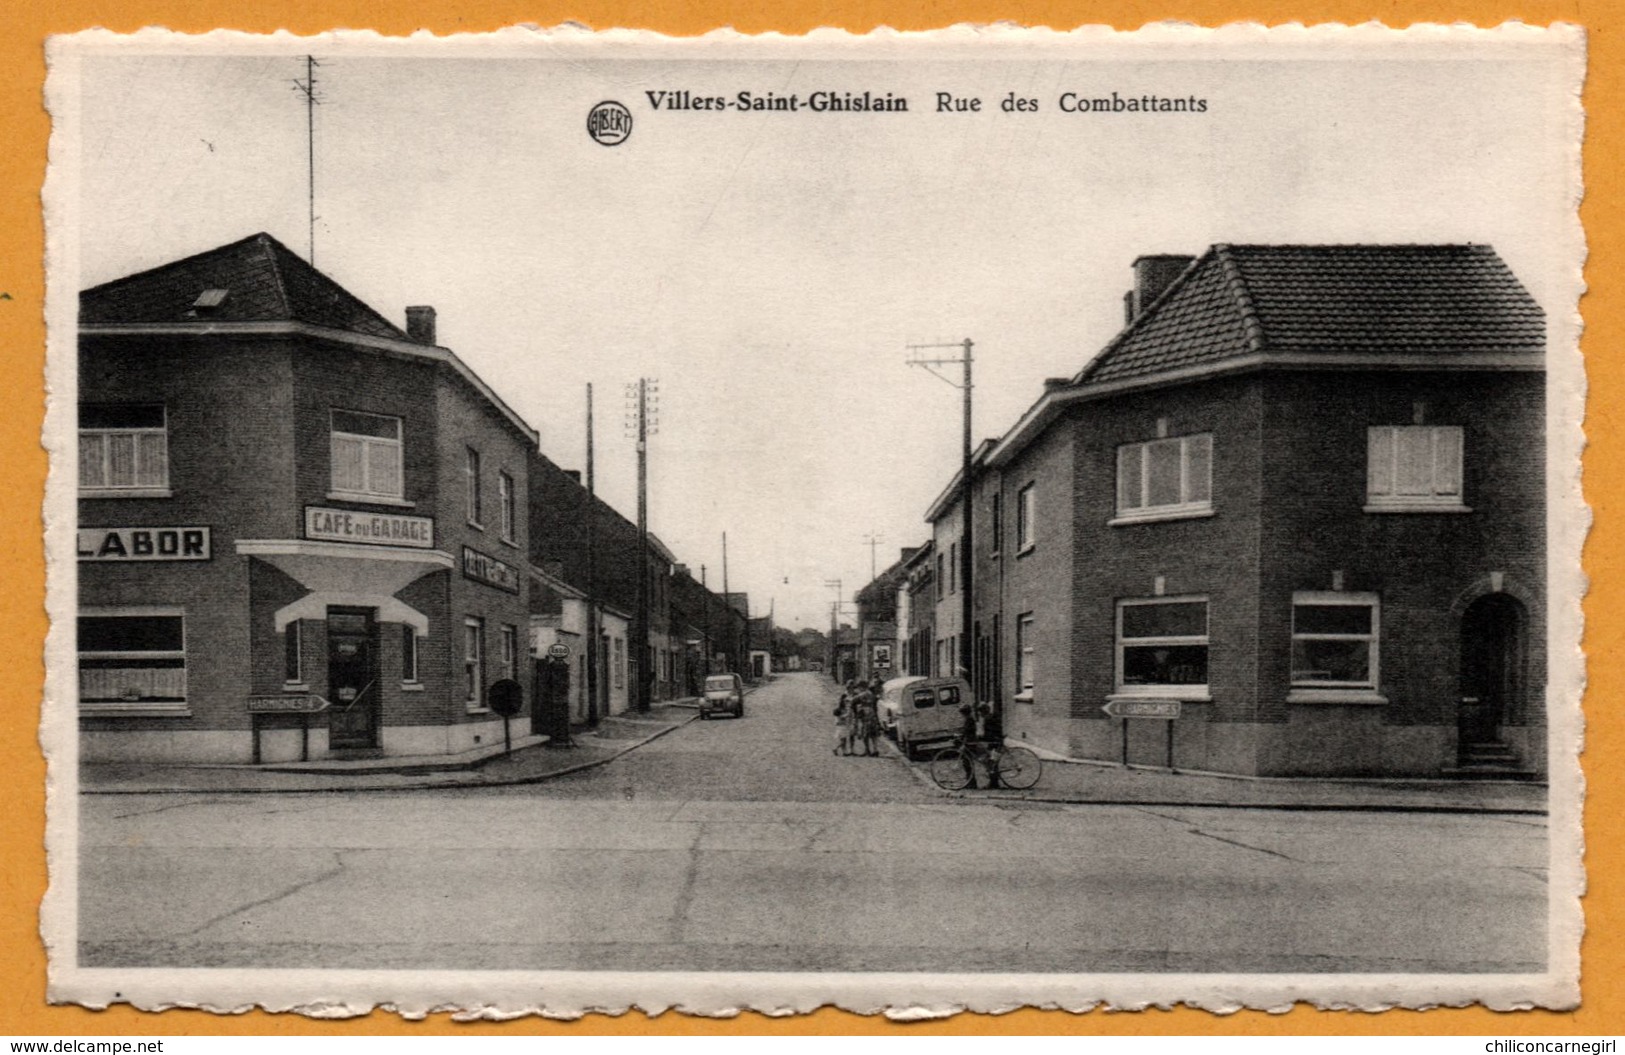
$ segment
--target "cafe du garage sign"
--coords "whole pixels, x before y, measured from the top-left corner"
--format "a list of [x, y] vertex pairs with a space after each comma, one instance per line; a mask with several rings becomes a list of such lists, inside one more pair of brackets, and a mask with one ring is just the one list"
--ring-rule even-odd
[[79, 528], [77, 532], [77, 558], [81, 561], [205, 561], [211, 558], [210, 528], [202, 526], [155, 527], [111, 527]]
[[310, 506], [305, 512], [305, 535], [308, 539], [376, 545], [399, 546], [428, 549], [434, 547], [434, 523], [432, 518], [425, 517], [365, 512]]

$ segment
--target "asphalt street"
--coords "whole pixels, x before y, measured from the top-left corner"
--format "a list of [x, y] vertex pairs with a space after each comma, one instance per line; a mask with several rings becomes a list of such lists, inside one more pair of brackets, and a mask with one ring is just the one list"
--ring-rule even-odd
[[744, 720], [697, 721], [599, 768], [524, 787], [279, 795], [87, 795], [80, 797], [80, 962], [82, 966], [663, 970], [1354, 972], [1524, 972], [1544, 969], [1547, 836], [1540, 817], [1042, 804], [943, 798], [889, 750], [881, 759], [834, 757], [829, 681], [808, 673], [781, 678], [749, 697]]

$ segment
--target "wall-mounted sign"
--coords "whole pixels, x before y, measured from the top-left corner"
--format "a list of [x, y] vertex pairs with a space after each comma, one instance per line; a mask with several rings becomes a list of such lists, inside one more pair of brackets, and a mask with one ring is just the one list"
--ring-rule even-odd
[[305, 512], [305, 537], [309, 539], [379, 545], [400, 546], [429, 549], [434, 547], [434, 523], [433, 518], [383, 513], [361, 512], [323, 507], [309, 506]]
[[547, 652], [548, 659], [563, 660], [570, 658], [571, 651], [568, 645], [560, 642], [555, 642], [548, 647]]
[[521, 592], [521, 581], [518, 569], [502, 561], [464, 545], [462, 552], [462, 566], [465, 577], [505, 591], [517, 594]]
[[211, 556], [210, 527], [126, 527], [80, 528], [77, 533], [77, 558], [82, 561], [180, 561], [209, 560]]

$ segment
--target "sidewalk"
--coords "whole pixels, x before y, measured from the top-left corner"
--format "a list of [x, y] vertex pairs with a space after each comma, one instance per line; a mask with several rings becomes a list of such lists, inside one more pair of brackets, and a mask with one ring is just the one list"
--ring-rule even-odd
[[604, 764], [699, 717], [693, 700], [657, 705], [645, 714], [629, 713], [602, 719], [596, 728], [576, 733], [573, 746], [557, 747], [527, 736], [532, 746], [516, 747], [512, 754], [486, 753], [465, 759], [396, 757], [343, 763], [288, 764], [274, 769], [244, 765], [215, 765], [85, 764], [80, 767], [80, 792], [102, 794], [258, 792], [329, 792], [490, 786], [531, 783]]
[[[1263, 778], [1169, 771], [1063, 759], [1042, 751], [1043, 772], [1035, 788], [1025, 791], [983, 789], [941, 794], [984, 801], [1116, 804], [1147, 806], [1196, 806], [1298, 810], [1354, 810], [1400, 812], [1491, 812], [1544, 815], [1547, 811], [1547, 785], [1533, 782], [1400, 779]], [[933, 787], [926, 763], [914, 766], [915, 774]]]

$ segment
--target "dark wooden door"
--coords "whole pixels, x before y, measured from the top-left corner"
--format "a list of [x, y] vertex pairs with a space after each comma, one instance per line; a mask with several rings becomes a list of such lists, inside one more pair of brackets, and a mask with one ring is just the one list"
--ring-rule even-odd
[[365, 609], [329, 609], [327, 616], [328, 659], [329, 745], [336, 749], [372, 748], [377, 746], [378, 706], [378, 665], [375, 624], [372, 611]]
[[1523, 640], [1522, 635], [1523, 614], [1519, 601], [1505, 594], [1491, 594], [1473, 601], [1462, 618], [1461, 673], [1462, 698], [1459, 716], [1460, 739], [1464, 746], [1499, 742], [1501, 726], [1516, 703], [1521, 689]]

